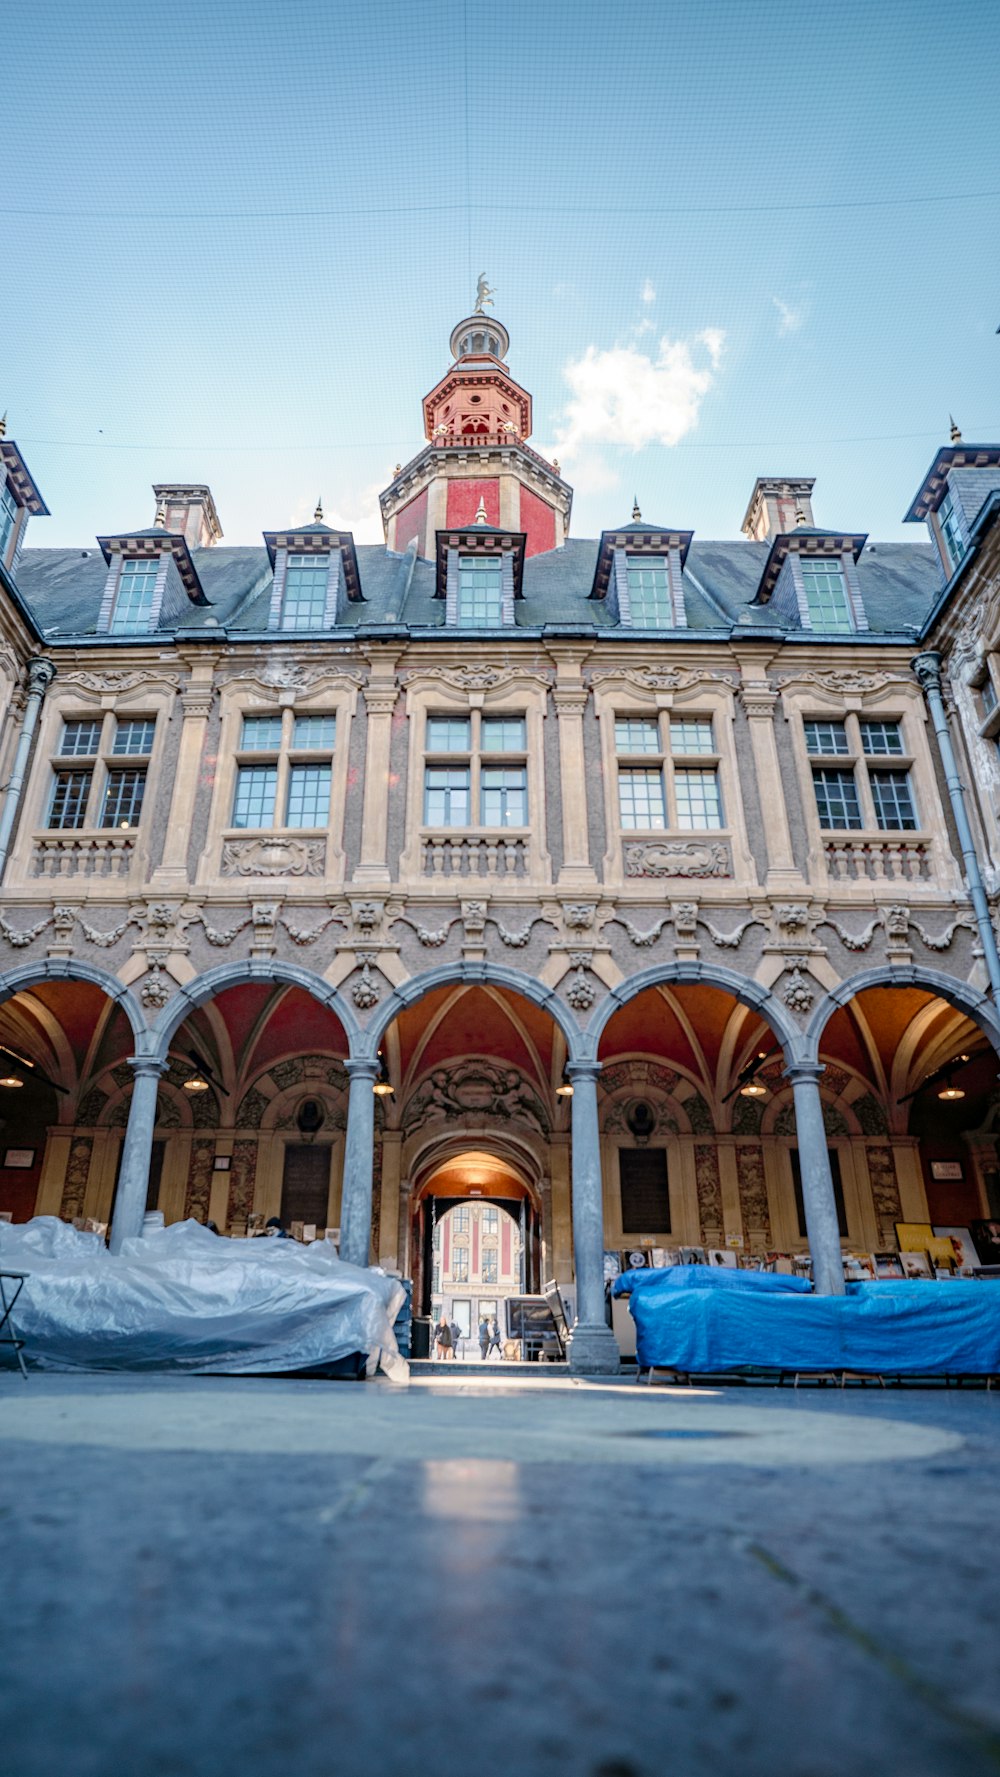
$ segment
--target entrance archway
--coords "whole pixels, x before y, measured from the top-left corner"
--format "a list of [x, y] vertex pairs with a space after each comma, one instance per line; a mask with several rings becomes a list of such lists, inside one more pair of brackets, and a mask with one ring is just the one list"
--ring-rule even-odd
[[[383, 1174], [382, 1259], [413, 1279], [415, 1310], [430, 1310], [434, 1232], [450, 1206], [477, 1200], [515, 1218], [523, 1259], [524, 1286], [533, 1292], [553, 1276], [572, 1294], [573, 1248], [570, 1226], [570, 1119], [568, 1098], [562, 1095], [568, 1051], [567, 1037], [536, 986], [524, 994], [505, 980], [442, 980], [439, 973], [421, 998], [412, 991], [383, 1031], [381, 1056], [392, 1097], [386, 1099], [385, 1166]], [[391, 1251], [388, 1245], [395, 1168], [397, 1239]]]
[[485, 1303], [503, 1324], [503, 1301], [510, 1295], [539, 1292], [541, 1281], [540, 1195], [523, 1160], [510, 1158], [511, 1145], [491, 1140], [487, 1133], [478, 1145], [447, 1139], [434, 1145], [415, 1165], [409, 1230], [410, 1274], [413, 1278], [415, 1312], [435, 1317], [452, 1299], [467, 1307], [470, 1325]]

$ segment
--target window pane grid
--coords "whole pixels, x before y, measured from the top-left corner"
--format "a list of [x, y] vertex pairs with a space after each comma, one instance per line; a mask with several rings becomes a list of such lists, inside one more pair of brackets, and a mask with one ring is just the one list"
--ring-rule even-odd
[[112, 632], [148, 629], [159, 568], [159, 560], [135, 562], [125, 561], [122, 566], [110, 624]]
[[278, 769], [274, 765], [258, 766], [243, 766], [238, 769], [232, 821], [233, 828], [260, 828], [272, 826]]
[[714, 753], [713, 731], [711, 718], [672, 718], [669, 725], [670, 741], [670, 750], [673, 755], [688, 755], [710, 754]]
[[118, 722], [116, 729], [112, 749], [113, 756], [142, 756], [151, 754], [156, 722], [142, 718]]
[[870, 782], [877, 823], [881, 830], [915, 830], [918, 824], [907, 771], [896, 770], [879, 770], [870, 772]]
[[643, 829], [664, 830], [666, 823], [662, 776], [659, 770], [632, 768], [619, 771], [619, 793], [621, 824], [624, 829]]
[[491, 1249], [484, 1249], [482, 1256], [481, 1278], [483, 1283], [496, 1285], [498, 1281], [498, 1255], [496, 1247]]
[[717, 776], [714, 770], [686, 770], [676, 770], [674, 778], [678, 828], [684, 830], [720, 828], [723, 823]]
[[801, 565], [806, 603], [813, 629], [821, 632], [836, 633], [849, 632], [853, 629], [842, 567], [832, 562], [802, 560]]
[[329, 557], [325, 555], [289, 557], [287, 565], [280, 626], [287, 630], [308, 630], [322, 628], [325, 619], [329, 572]]
[[306, 750], [324, 748], [334, 748], [336, 732], [336, 715], [309, 714], [297, 716], [294, 721], [293, 744], [295, 748]]
[[502, 561], [484, 557], [460, 558], [458, 574], [458, 622], [478, 627], [498, 625], [502, 622]]
[[526, 751], [526, 725], [524, 717], [514, 716], [512, 717], [483, 717], [481, 724], [481, 752], [486, 753], [518, 753]]
[[619, 718], [615, 722], [615, 742], [616, 752], [623, 755], [656, 754], [660, 751], [659, 725], [655, 719]]
[[100, 721], [87, 720], [69, 721], [65, 722], [59, 754], [62, 757], [84, 757], [96, 755], [99, 749], [102, 725]]
[[527, 825], [527, 793], [526, 772], [525, 768], [503, 768], [489, 767], [482, 770], [480, 796], [482, 825], [495, 827]]
[[853, 770], [813, 769], [813, 776], [820, 826], [830, 829], [860, 829], [863, 825]]
[[863, 720], [859, 723], [861, 735], [862, 749], [866, 756], [902, 755], [904, 750], [899, 722]]
[[291, 828], [318, 828], [327, 826], [329, 816], [331, 777], [331, 767], [325, 764], [310, 765], [293, 765], [290, 771], [288, 796], [287, 825]]
[[243, 720], [241, 750], [251, 752], [279, 750], [281, 742], [282, 720], [280, 715], [268, 715], [264, 716], [245, 716]]
[[663, 557], [627, 560], [627, 579], [632, 627], [664, 628], [672, 626], [674, 619], [667, 564]]
[[101, 825], [105, 828], [133, 827], [138, 823], [143, 801], [146, 779], [145, 769], [112, 769], [108, 774]]
[[49, 829], [78, 830], [84, 826], [87, 801], [93, 773], [89, 770], [56, 771], [48, 823]]
[[429, 753], [469, 753], [471, 746], [471, 725], [469, 719], [446, 716], [429, 716], [427, 724], [426, 746]]
[[470, 789], [470, 772], [468, 768], [427, 767], [425, 778], [425, 825], [437, 827], [462, 827], [469, 825]]
[[0, 492], [0, 559], [4, 559], [17, 516], [17, 506], [9, 486], [5, 482]]
[[813, 756], [848, 755], [850, 750], [845, 722], [810, 719], [804, 722], [805, 739], [808, 753]]

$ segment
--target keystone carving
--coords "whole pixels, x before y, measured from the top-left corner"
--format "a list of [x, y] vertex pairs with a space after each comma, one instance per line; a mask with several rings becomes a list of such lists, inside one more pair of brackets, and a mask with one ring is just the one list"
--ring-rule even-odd
[[624, 849], [624, 870], [627, 877], [725, 877], [731, 874], [727, 848], [721, 843], [709, 844], [689, 841], [685, 842], [654, 842], [626, 845]]
[[352, 986], [351, 995], [356, 1006], [362, 1010], [369, 1010], [378, 1004], [380, 996], [380, 986], [373, 977], [371, 971], [376, 962], [375, 953], [358, 953], [358, 960], [361, 965], [361, 974]]
[[815, 995], [812, 986], [797, 963], [790, 973], [784, 987], [782, 996], [786, 1005], [793, 1011], [804, 1015], [811, 1009]]
[[143, 1005], [150, 1010], [160, 1010], [166, 1005], [171, 996], [171, 986], [162, 974], [158, 963], [153, 963], [149, 973], [144, 980], [140, 989], [140, 998]]

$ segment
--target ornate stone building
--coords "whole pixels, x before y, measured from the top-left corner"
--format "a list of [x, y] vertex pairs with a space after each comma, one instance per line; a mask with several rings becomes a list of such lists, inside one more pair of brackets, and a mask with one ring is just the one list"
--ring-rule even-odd
[[424, 401], [424, 442], [381, 497], [387, 545], [366, 547], [323, 522], [265, 533], [260, 547], [227, 547], [208, 487], [158, 485], [153, 524], [73, 549], [26, 548], [26, 524], [47, 511], [16, 443], [0, 440], [0, 669], [5, 683], [0, 826], [0, 1209], [111, 1220], [113, 1245], [138, 1226], [147, 1203], [240, 1230], [251, 1213], [340, 1225], [345, 1255], [401, 1268], [429, 1300], [433, 1203], [461, 1196], [471, 1153], [487, 1166], [486, 1197], [521, 1219], [528, 1288], [557, 1277], [577, 1320], [571, 1362], [585, 1370], [617, 1361], [603, 1302], [603, 1251], [647, 1244], [812, 1252], [819, 1288], [842, 1289], [841, 1250], [893, 1247], [897, 1219], [957, 1223], [1000, 1210], [995, 1122], [999, 968], [993, 923], [1000, 882], [1000, 448], [953, 443], [938, 454], [909, 513], [930, 535], [905, 546], [814, 525], [811, 479], [758, 479], [737, 541], [711, 542], [640, 511], [591, 540], [570, 535], [571, 487], [530, 445], [531, 400], [507, 368], [508, 332], [479, 312], [454, 328], [451, 366]]

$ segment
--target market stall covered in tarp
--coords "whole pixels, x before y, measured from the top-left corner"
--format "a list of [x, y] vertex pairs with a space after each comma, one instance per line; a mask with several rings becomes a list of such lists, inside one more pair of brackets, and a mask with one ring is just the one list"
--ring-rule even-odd
[[1000, 1372], [1000, 1287], [974, 1281], [885, 1280], [848, 1285], [845, 1297], [815, 1296], [807, 1280], [757, 1272], [692, 1266], [627, 1272], [614, 1281], [614, 1294], [627, 1296], [637, 1330], [638, 1365], [706, 1375], [745, 1370], [852, 1372], [898, 1375], [986, 1375]]
[[231, 1240], [219, 1237], [195, 1221], [184, 1221], [125, 1242], [120, 1255], [110, 1255], [99, 1235], [84, 1233], [53, 1217], [41, 1217], [25, 1224], [0, 1227], [0, 1269], [28, 1274], [14, 1319], [29, 1363], [58, 1370], [162, 1370], [192, 1373], [278, 1373], [322, 1369], [361, 1353], [369, 1375], [379, 1366], [394, 1381], [406, 1381], [409, 1373], [392, 1328], [404, 1297], [403, 1284], [379, 1271], [343, 1264], [329, 1241], [305, 1245], [290, 1239]]

